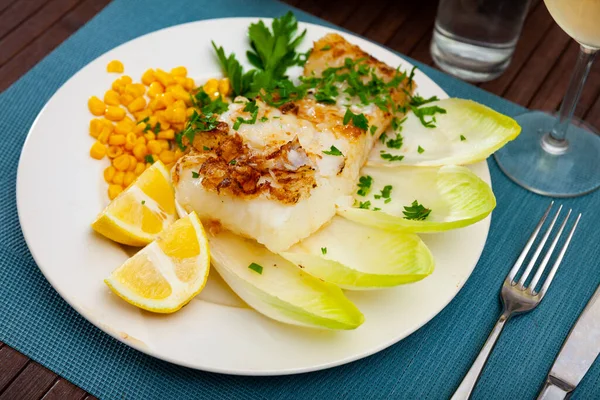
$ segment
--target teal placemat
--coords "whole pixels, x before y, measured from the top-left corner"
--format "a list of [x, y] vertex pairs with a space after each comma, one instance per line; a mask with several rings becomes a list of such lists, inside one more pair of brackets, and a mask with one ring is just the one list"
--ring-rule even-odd
[[[30, 255], [20, 231], [15, 204], [15, 179], [20, 148], [35, 117], [54, 92], [75, 72], [104, 52], [130, 39], [164, 27], [201, 19], [237, 16], [275, 17], [284, 14], [290, 7], [271, 0], [188, 0], [172, 1], [116, 0], [84, 27], [0, 96], [0, 205], [0, 339], [101, 399], [339, 399], [379, 399], [383, 398], [436, 399], [448, 398], [470, 365], [500, 312], [497, 294], [504, 276], [537, 218], [530, 211], [543, 209], [549, 201], [518, 188], [499, 171], [494, 161], [489, 162], [498, 205], [493, 215], [490, 234], [480, 262], [468, 282], [451, 304], [423, 328], [399, 343], [371, 357], [326, 371], [283, 377], [237, 377], [200, 372], [163, 362], [131, 349], [103, 333], [81, 317], [66, 304], [42, 276]], [[597, 228], [600, 224], [600, 192], [563, 203], [585, 213], [574, 243], [544, 303], [532, 313], [509, 323], [476, 390], [475, 399], [534, 398], [568, 330], [600, 281], [600, 250], [597, 244]], [[425, 66], [423, 70], [452, 96], [474, 99], [509, 115], [521, 113], [522, 108]], [[600, 399], [600, 367], [595, 365], [574, 395], [580, 399]], [[319, 23], [324, 22], [298, 11], [300, 20]], [[64, 178], [47, 176], [59, 186]]]

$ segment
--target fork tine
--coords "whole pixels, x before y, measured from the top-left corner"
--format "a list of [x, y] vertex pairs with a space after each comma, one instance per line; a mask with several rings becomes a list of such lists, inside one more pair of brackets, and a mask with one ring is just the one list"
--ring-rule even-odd
[[546, 253], [532, 280], [529, 285], [527, 290], [529, 294], [534, 295], [535, 289], [551, 257], [558, 242], [567, 223], [572, 211], [570, 208], [561, 225], [557, 234]]
[[553, 229], [559, 215], [562, 209], [562, 205], [560, 205], [558, 210], [554, 216], [542, 239], [538, 245], [535, 251], [524, 272], [519, 280], [518, 285], [523, 290], [526, 281], [530, 274], [535, 264]]
[[544, 214], [538, 223], [534, 231], [528, 240], [526, 244], [514, 265], [507, 276], [507, 281], [512, 285], [514, 278], [521, 267], [538, 234], [548, 215], [552, 207], [553, 207], [554, 201], [552, 201], [546, 210]]
[[582, 214], [580, 213], [571, 229], [567, 238], [547, 278], [539, 292], [540, 300], [543, 298], [553, 279], [561, 263], [569, 245], [579, 222]]

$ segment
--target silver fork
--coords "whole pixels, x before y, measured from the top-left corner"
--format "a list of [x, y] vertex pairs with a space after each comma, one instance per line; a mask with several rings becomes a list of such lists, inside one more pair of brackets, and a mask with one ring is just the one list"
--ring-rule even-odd
[[571, 214], [572, 210], [569, 210], [550, 246], [547, 250], [531, 282], [526, 287], [526, 282], [540, 255], [550, 235], [562, 209], [562, 204], [558, 209], [519, 280], [514, 281], [542, 228], [555, 202], [551, 202], [526, 244], [520, 255], [504, 281], [501, 291], [503, 310], [501, 315], [476, 359], [453, 396], [451, 400], [469, 399], [484, 367], [506, 323], [514, 314], [525, 313], [535, 308], [544, 297], [563, 259], [581, 217], [579, 213], [550, 271], [539, 291], [535, 290], [565, 228]]

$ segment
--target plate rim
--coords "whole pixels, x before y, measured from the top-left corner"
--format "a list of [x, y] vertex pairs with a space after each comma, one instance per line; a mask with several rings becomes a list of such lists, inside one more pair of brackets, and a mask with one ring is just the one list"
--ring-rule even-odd
[[[265, 21], [272, 21], [272, 17], [246, 16], [203, 19], [170, 26], [149, 32], [126, 41], [102, 53], [84, 65], [67, 79], [52, 95], [40, 110], [29, 129], [20, 152], [16, 180], [16, 202], [19, 224], [29, 251], [37, 267], [48, 282], [61, 298], [83, 318], [104, 333], [109, 335], [120, 342], [146, 355], [174, 364], [198, 370], [228, 375], [241, 376], [279, 376], [299, 374], [327, 369], [350, 363], [373, 355], [405, 339], [429, 323], [444, 310], [462, 289], [471, 276], [481, 257], [488, 237], [491, 223], [491, 214], [478, 223], [485, 224], [485, 238], [483, 244], [477, 255], [477, 260], [454, 291], [452, 295], [448, 297], [426, 318], [420, 324], [416, 324], [401, 335], [360, 353], [330, 361], [323, 362], [306, 367], [298, 368], [287, 368], [283, 370], [271, 369], [254, 370], [250, 369], [227, 369], [219, 367], [213, 367], [199, 366], [189, 362], [158, 353], [146, 346], [133, 341], [128, 341], [112, 329], [104, 324], [84, 307], [69, 299], [69, 297], [52, 278], [48, 270], [44, 268], [30, 245], [31, 238], [23, 223], [23, 202], [20, 194], [23, 190], [24, 181], [23, 174], [23, 156], [39, 120], [54, 97], [77, 76], [91, 64], [108, 53], [127, 45], [132, 42], [160, 32], [177, 29], [183, 26], [199, 24], [214, 21], [236, 20], [255, 21], [259, 19]], [[414, 66], [412, 62], [406, 60], [406, 56], [360, 35], [334, 27], [299, 20], [299, 26], [323, 28], [350, 38], [357, 38], [370, 43], [395, 56], [402, 58], [405, 63]], [[419, 68], [420, 73], [434, 85], [446, 96], [449, 95], [432, 79]], [[485, 160], [479, 163], [485, 163], [485, 172], [488, 177], [490, 187], [492, 186], [490, 170]]]

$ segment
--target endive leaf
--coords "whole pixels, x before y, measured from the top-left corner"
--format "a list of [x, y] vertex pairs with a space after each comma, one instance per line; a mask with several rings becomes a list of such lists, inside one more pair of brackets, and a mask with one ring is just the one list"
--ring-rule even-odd
[[363, 323], [364, 317], [354, 304], [349, 301], [337, 286], [324, 282], [306, 273], [284, 258], [271, 252], [256, 242], [225, 231], [209, 236], [212, 264], [234, 292], [253, 308], [268, 317], [285, 323], [309, 327], [335, 329], [355, 329]]
[[[486, 217], [495, 208], [496, 202], [492, 189], [483, 181], [467, 168], [460, 166], [445, 166], [438, 168], [409, 168], [364, 167], [361, 172], [363, 176], [371, 176], [372, 186], [367, 196], [355, 195], [356, 202], [369, 203], [369, 209], [354, 207], [338, 207], [338, 213], [345, 218], [373, 227], [410, 232], [438, 232], [468, 226]], [[415, 202], [431, 211], [424, 220], [407, 219], [405, 213]], [[388, 199], [381, 197], [382, 192], [386, 186], [391, 186]], [[380, 211], [373, 211], [377, 207]]]
[[356, 290], [384, 288], [421, 280], [433, 272], [434, 262], [431, 252], [416, 234], [389, 231], [365, 226], [336, 216], [327, 225], [280, 255], [291, 261], [310, 274], [327, 282], [333, 283], [345, 289]]
[[[437, 106], [447, 112], [434, 114], [435, 121], [430, 128], [426, 127], [412, 111], [408, 112], [405, 120], [395, 133], [393, 125], [384, 133], [388, 139], [381, 138], [370, 153], [367, 165], [392, 167], [401, 166], [434, 166], [471, 164], [485, 159], [509, 141], [514, 139], [520, 132], [521, 128], [514, 120], [483, 105], [469, 100], [450, 98], [423, 105], [418, 110]], [[433, 117], [427, 116], [427, 122]]]

